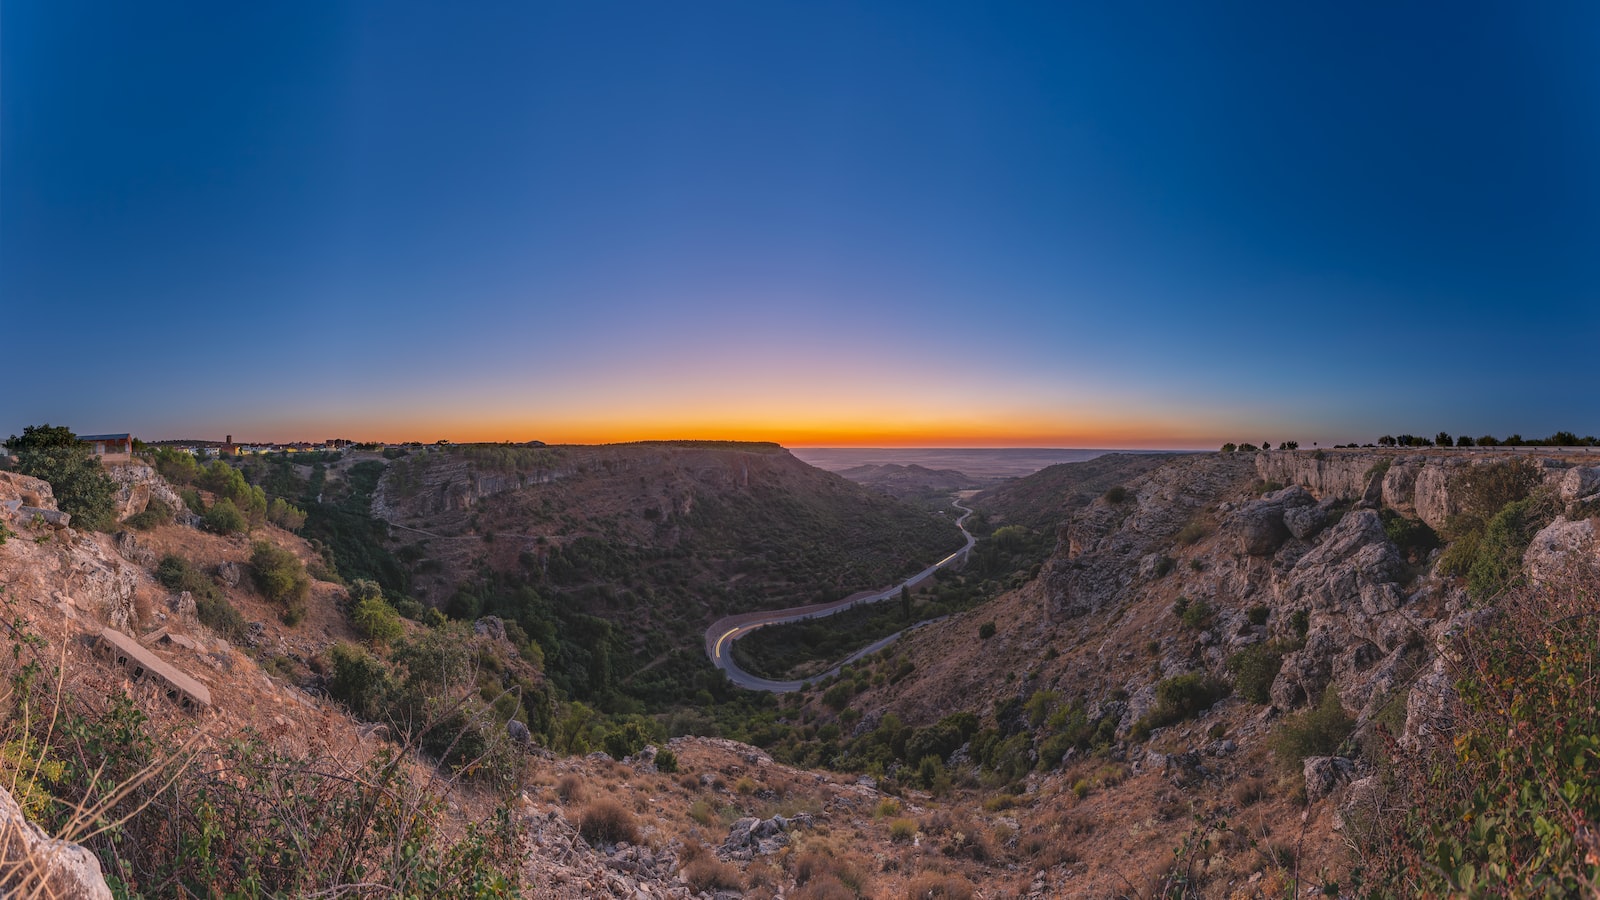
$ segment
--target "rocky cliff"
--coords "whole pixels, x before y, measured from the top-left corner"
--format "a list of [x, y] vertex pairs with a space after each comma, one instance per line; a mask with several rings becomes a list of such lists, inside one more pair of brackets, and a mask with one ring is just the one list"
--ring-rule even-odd
[[1510, 459], [1526, 459], [1540, 468], [1545, 485], [1566, 501], [1590, 497], [1600, 490], [1600, 454], [1585, 448], [1564, 451], [1556, 448], [1480, 449], [1465, 448], [1430, 450], [1372, 450], [1282, 451], [1253, 454], [1258, 475], [1265, 481], [1303, 486], [1319, 498], [1389, 507], [1402, 515], [1418, 518], [1438, 531], [1450, 516], [1460, 511], [1458, 499], [1452, 496], [1452, 486], [1477, 467]]

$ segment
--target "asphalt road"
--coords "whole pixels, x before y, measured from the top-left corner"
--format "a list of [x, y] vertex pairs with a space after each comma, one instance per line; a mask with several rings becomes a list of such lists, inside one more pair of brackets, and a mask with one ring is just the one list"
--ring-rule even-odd
[[[733, 660], [731, 650], [732, 642], [764, 626], [828, 616], [864, 603], [873, 603], [897, 599], [902, 586], [915, 586], [939, 570], [962, 560], [975, 543], [975, 538], [963, 527], [972, 510], [956, 500], [951, 504], [964, 513], [956, 522], [966, 539], [963, 547], [902, 582], [878, 591], [862, 592], [831, 603], [727, 616], [713, 623], [705, 633], [705, 649], [713, 664], [724, 671], [734, 684], [747, 689], [783, 693], [802, 689], [808, 681], [777, 681], [758, 677], [742, 670]], [[920, 622], [861, 649], [809, 681], [826, 677], [858, 659], [882, 649], [902, 635], [928, 623]]]

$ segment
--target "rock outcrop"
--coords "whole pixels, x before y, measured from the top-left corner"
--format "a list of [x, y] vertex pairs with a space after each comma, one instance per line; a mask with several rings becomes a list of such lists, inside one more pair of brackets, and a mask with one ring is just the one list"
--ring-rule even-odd
[[83, 846], [50, 837], [29, 821], [9, 791], [0, 785], [0, 895], [27, 897], [70, 898], [77, 900], [111, 900], [112, 894], [103, 876], [98, 860]]
[[119, 522], [144, 511], [152, 499], [160, 500], [176, 512], [182, 513], [186, 508], [182, 499], [169, 483], [150, 466], [140, 463], [123, 463], [107, 465], [107, 473], [117, 485], [115, 517]]

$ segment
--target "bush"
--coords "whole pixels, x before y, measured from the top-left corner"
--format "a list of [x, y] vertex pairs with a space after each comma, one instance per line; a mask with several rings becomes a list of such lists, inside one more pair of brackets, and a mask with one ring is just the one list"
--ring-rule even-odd
[[585, 796], [582, 779], [576, 774], [569, 773], [561, 776], [558, 780], [556, 786], [557, 795], [564, 803], [579, 802], [583, 800]]
[[1157, 686], [1157, 702], [1141, 721], [1146, 734], [1151, 729], [1162, 727], [1193, 717], [1203, 711], [1228, 694], [1229, 688], [1227, 684], [1211, 677], [1196, 673], [1190, 673], [1163, 680]]
[[889, 834], [892, 842], [899, 843], [906, 843], [912, 841], [917, 834], [918, 828], [916, 821], [908, 818], [896, 818], [889, 823]]
[[1334, 755], [1354, 729], [1355, 722], [1345, 713], [1336, 690], [1331, 684], [1326, 690], [1318, 706], [1287, 718], [1273, 735], [1271, 746], [1281, 765], [1290, 770], [1296, 770], [1306, 757]]
[[664, 774], [675, 774], [678, 770], [678, 760], [675, 753], [667, 748], [659, 748], [655, 758], [655, 764], [658, 771]]
[[1105, 491], [1104, 498], [1108, 503], [1115, 504], [1119, 504], [1128, 499], [1129, 493], [1125, 487], [1121, 486], [1115, 486]]
[[1204, 522], [1196, 520], [1187, 524], [1176, 534], [1175, 539], [1179, 544], [1187, 546], [1195, 544], [1202, 539], [1209, 533], [1209, 529]]
[[219, 500], [202, 516], [202, 525], [206, 530], [217, 534], [226, 535], [245, 532], [248, 528], [248, 524], [244, 516], [231, 500], [224, 498]]
[[1270, 615], [1270, 608], [1264, 605], [1258, 605], [1249, 608], [1246, 613], [1247, 621], [1253, 626], [1264, 626], [1268, 620]]
[[579, 834], [592, 844], [614, 844], [626, 841], [631, 844], [638, 842], [638, 829], [632, 814], [614, 800], [604, 799], [595, 802], [586, 807], [580, 817]]
[[1521, 575], [1523, 555], [1534, 536], [1554, 518], [1556, 510], [1553, 503], [1540, 494], [1508, 504], [1489, 520], [1476, 546], [1472, 562], [1467, 572], [1468, 592], [1474, 600], [1485, 601], [1504, 591]]
[[381, 719], [393, 687], [389, 673], [382, 663], [358, 646], [342, 642], [333, 646], [330, 651], [331, 673], [327, 684], [329, 695], [345, 704], [357, 717], [370, 721]]
[[1270, 689], [1281, 668], [1286, 648], [1279, 641], [1269, 641], [1248, 646], [1228, 659], [1227, 667], [1234, 675], [1234, 689], [1240, 695], [1256, 704], [1267, 704], [1270, 700]]
[[188, 591], [195, 602], [197, 618], [200, 622], [227, 639], [237, 641], [245, 636], [246, 624], [242, 616], [214, 581], [180, 556], [169, 554], [159, 562], [156, 572], [157, 580], [169, 590], [176, 592]]
[[253, 546], [251, 562], [255, 583], [266, 598], [285, 607], [284, 620], [292, 625], [303, 617], [305, 601], [309, 594], [310, 580], [302, 563], [294, 554], [264, 541], [258, 541]]
[[1196, 631], [1202, 630], [1210, 625], [1216, 612], [1204, 598], [1186, 603], [1179, 617], [1184, 627]]
[[391, 643], [404, 635], [404, 627], [398, 613], [384, 601], [378, 598], [371, 598], [360, 601], [352, 610], [351, 619], [356, 630], [375, 644], [386, 644]]
[[1462, 634], [1453, 649], [1459, 699], [1451, 708], [1454, 727], [1442, 738], [1396, 760], [1393, 790], [1382, 806], [1397, 810], [1371, 830], [1368, 850], [1378, 857], [1372, 884], [1397, 886], [1390, 895], [1547, 897], [1588, 896], [1597, 872], [1590, 824], [1600, 819], [1600, 785], [1589, 766], [1600, 738], [1600, 723], [1593, 711], [1600, 702], [1600, 683], [1592, 675], [1600, 666], [1600, 621], [1592, 615], [1600, 589], [1590, 573], [1577, 582], [1514, 589], [1502, 599], [1496, 623]]
[[174, 510], [166, 503], [156, 498], [151, 498], [143, 511], [124, 520], [124, 524], [137, 530], [149, 530], [161, 525], [170, 524], [174, 521]]
[[305, 523], [307, 516], [305, 512], [291, 505], [281, 498], [277, 498], [272, 501], [266, 513], [268, 520], [279, 527], [289, 531], [298, 531]]
[[684, 872], [685, 878], [691, 889], [697, 893], [721, 890], [738, 890], [742, 885], [739, 869], [718, 859], [714, 855], [701, 854], [687, 865]]
[[996, 623], [992, 621], [981, 623], [978, 632], [979, 639], [986, 640], [994, 636], [997, 630]]
[[931, 873], [924, 873], [911, 880], [907, 886], [906, 900], [971, 900], [974, 896], [974, 889], [971, 883], [959, 875]]
[[1416, 560], [1439, 545], [1439, 539], [1433, 529], [1419, 519], [1406, 518], [1386, 508], [1380, 514], [1386, 534], [1391, 541], [1411, 559]]

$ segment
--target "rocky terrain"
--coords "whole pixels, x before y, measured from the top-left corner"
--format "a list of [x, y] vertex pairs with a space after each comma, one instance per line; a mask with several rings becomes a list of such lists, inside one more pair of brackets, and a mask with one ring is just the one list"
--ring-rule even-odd
[[[823, 748], [823, 769], [783, 764], [770, 751], [712, 737], [672, 737], [623, 760], [522, 747], [512, 782], [499, 787], [443, 772], [412, 750], [404, 758], [415, 796], [435, 798], [434, 841], [467, 840], [471, 823], [503, 822], [495, 856], [529, 897], [1060, 897], [1187, 896], [1283, 896], [1317, 888], [1348, 895], [1361, 837], [1383, 809], [1385, 758], [1448, 732], [1455, 704], [1451, 643], [1493, 608], [1469, 598], [1463, 579], [1439, 571], [1448, 543], [1417, 538], [1417, 522], [1451, 535], [1483, 476], [1509, 457], [1502, 451], [1350, 451], [1190, 455], [1085, 473], [1070, 496], [1033, 499], [1024, 508], [1069, 510], [1037, 575], [985, 605], [915, 631], [828, 689], [756, 704], [765, 720]], [[249, 581], [250, 541], [204, 533], [178, 520], [143, 532], [82, 533], [57, 513], [48, 483], [0, 471], [0, 594], [20, 660], [60, 661], [59, 702], [76, 717], [110, 716], [126, 694], [154, 734], [199, 751], [184, 783], [224, 795], [252, 776], [238, 748], [250, 740], [331, 773], [357, 774], [395, 750], [385, 728], [361, 721], [317, 688], [334, 643], [361, 641], [346, 612], [346, 587], [315, 580], [303, 620], [288, 626]], [[613, 485], [618, 504], [671, 517], [613, 523], [649, 539], [690, 531], [709, 484], [736, 491], [791, 477], [780, 454], [717, 450], [688, 455], [655, 451], [552, 462], [541, 474], [519, 472], [499, 490], [469, 467], [417, 477], [414, 494], [386, 487], [384, 512], [406, 522], [411, 499], [464, 528], [499, 523], [500, 499], [593, 477]], [[1600, 461], [1579, 453], [1521, 451], [1554, 511], [1516, 563], [1535, 580], [1600, 566], [1593, 514], [1600, 505]], [[38, 795], [13, 776], [0, 808], [4, 884], [17, 888], [32, 870], [101, 891], [94, 859], [23, 824]], [[214, 707], [196, 717], [90, 652], [92, 636], [109, 625], [210, 689]], [[247, 642], [231, 642], [197, 621], [193, 598], [166, 590], [153, 573], [170, 552], [201, 566], [249, 624]], [[913, 743], [957, 713], [970, 713], [975, 731], [930, 762], [854, 765], [875, 735]], [[1331, 701], [1350, 727], [1335, 748], [1284, 763], [1282, 736]], [[122, 476], [121, 519], [171, 491], [151, 472]], [[470, 641], [508, 666], [522, 666], [497, 620], [485, 620]], [[315, 565], [318, 557], [301, 538], [266, 525], [253, 534]], [[1218, 690], [1171, 716], [1175, 683]], [[659, 483], [639, 475], [650, 456], [675, 474]], [[101, 855], [103, 840], [65, 832]]]

